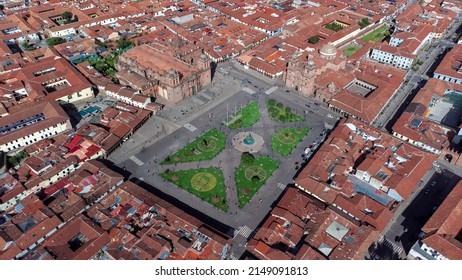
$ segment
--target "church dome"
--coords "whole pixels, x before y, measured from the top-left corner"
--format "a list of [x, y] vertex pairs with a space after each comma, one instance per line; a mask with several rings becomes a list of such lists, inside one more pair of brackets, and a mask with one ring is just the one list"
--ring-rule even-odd
[[319, 51], [321, 55], [326, 56], [335, 56], [337, 54], [337, 50], [335, 46], [333, 44], [329, 43], [321, 47], [320, 51]]

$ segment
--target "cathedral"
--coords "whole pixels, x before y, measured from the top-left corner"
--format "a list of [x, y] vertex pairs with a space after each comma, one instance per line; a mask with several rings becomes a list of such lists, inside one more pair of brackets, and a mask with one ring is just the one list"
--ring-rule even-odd
[[288, 64], [286, 71], [283, 77], [286, 86], [305, 96], [312, 96], [316, 97], [316, 80], [328, 70], [338, 71], [345, 68], [345, 60], [340, 51], [338, 51], [334, 45], [329, 43], [320, 48], [318, 52], [314, 51], [307, 51], [309, 55], [305, 55], [306, 52], [296, 54]]

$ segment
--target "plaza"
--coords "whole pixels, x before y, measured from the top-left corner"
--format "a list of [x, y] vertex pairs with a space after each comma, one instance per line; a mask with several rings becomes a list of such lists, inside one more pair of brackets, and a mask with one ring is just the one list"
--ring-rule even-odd
[[[150, 131], [142, 131], [143, 135], [133, 136], [150, 140], [142, 143], [129, 143], [124, 150], [133, 152], [119, 156], [118, 166], [128, 171], [133, 179], [141, 181], [154, 191], [163, 193], [167, 200], [179, 201], [206, 215], [213, 221], [217, 221], [235, 229], [244, 228], [255, 229], [271, 208], [271, 204], [278, 198], [288, 184], [293, 182], [292, 178], [299, 167], [304, 149], [313, 143], [322, 141], [324, 130], [332, 127], [336, 120], [326, 117], [332, 112], [316, 105], [311, 100], [286, 92], [286, 88], [280, 88], [265, 94], [273, 85], [263, 77], [255, 77], [233, 70], [228, 78], [219, 77], [221, 82], [228, 83], [225, 79], [240, 81], [241, 86], [225, 96], [219, 95], [210, 101], [211, 105], [205, 104], [178, 120], [179, 114], [160, 116], [160, 119], [174, 129], [158, 139], [151, 139], [145, 135]], [[243, 132], [246, 137], [250, 131], [262, 137], [264, 143], [259, 151], [253, 154], [256, 159], [260, 157], [269, 158], [276, 168], [263, 169], [249, 166], [242, 172], [236, 173], [242, 164], [241, 159], [242, 153], [233, 146], [233, 137]], [[273, 135], [283, 128], [310, 129], [293, 149], [289, 156], [284, 156], [273, 150], [271, 144]], [[199, 173], [208, 168], [219, 170], [223, 175], [223, 195], [214, 197], [198, 190], [207, 187], [211, 178], [200, 176], [200, 187], [191, 181], [195, 173]], [[303, 118], [300, 122], [282, 122], [273, 120], [268, 114], [267, 103], [270, 98], [290, 108], [292, 113]], [[225, 123], [228, 118], [249, 104], [254, 104], [250, 127], [228, 127]], [[223, 140], [204, 142], [202, 136], [209, 134], [211, 130], [213, 134], [224, 135]], [[181, 151], [192, 152], [195, 158], [179, 156]], [[220, 178], [214, 175], [217, 179], [217, 185], [209, 191], [214, 192], [220, 189]], [[200, 159], [195, 155], [199, 153], [213, 153]], [[235, 239], [237, 244], [245, 243], [245, 237]], [[170, 172], [170, 179], [162, 176], [166, 171]], [[184, 172], [182, 177], [173, 177], [177, 172]], [[243, 182], [250, 181], [251, 185], [244, 186]], [[175, 161], [164, 162], [169, 157]], [[306, 104], [310, 104], [312, 109], [308, 110]], [[223, 143], [223, 149], [216, 147]], [[248, 90], [250, 84], [254, 90]], [[236, 182], [239, 177], [240, 182]]]

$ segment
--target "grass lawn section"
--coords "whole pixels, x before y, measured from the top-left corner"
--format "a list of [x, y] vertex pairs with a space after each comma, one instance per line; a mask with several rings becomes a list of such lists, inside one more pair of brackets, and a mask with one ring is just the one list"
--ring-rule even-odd
[[[267, 156], [261, 156], [254, 159], [252, 163], [245, 164], [241, 164], [236, 170], [235, 175], [235, 180], [237, 188], [239, 204], [239, 208], [243, 208], [248, 202], [258, 191], [265, 183], [272, 174], [279, 166], [277, 161]], [[258, 177], [257, 181], [252, 177]]]
[[284, 156], [289, 156], [293, 150], [303, 139], [310, 130], [307, 128], [283, 128], [278, 131], [272, 136], [271, 145], [272, 150]]
[[332, 30], [336, 32], [339, 31], [344, 28], [341, 24], [335, 22], [331, 22], [331, 23], [326, 24], [324, 27], [328, 29]]
[[225, 147], [226, 137], [224, 133], [219, 131], [216, 129], [212, 129], [194, 140], [193, 142], [187, 145], [180, 150], [163, 161], [161, 164], [172, 164], [177, 163], [198, 161], [207, 160], [211, 159], [217, 156]]
[[349, 46], [343, 50], [343, 53], [348, 57], [350, 57], [360, 49], [360, 47], [358, 46], [351, 45]]
[[114, 55], [116, 56], [110, 56], [103, 58], [102, 57], [96, 58], [92, 58], [88, 60], [91, 66], [95, 67], [98, 71], [99, 72], [105, 76], [107, 76], [114, 77], [117, 72], [114, 65], [116, 59], [117, 59], [118, 55]]
[[267, 105], [268, 113], [271, 119], [275, 121], [282, 122], [296, 122], [303, 121], [306, 120], [302, 117], [296, 114], [292, 113], [291, 108], [287, 107], [284, 107], [282, 103], [278, 103], [273, 99], [269, 99], [266, 104]]
[[239, 116], [242, 116], [234, 122], [228, 125], [228, 127], [232, 129], [248, 127], [252, 127], [260, 118], [260, 113], [258, 103], [257, 101], [253, 101], [244, 107], [234, 115], [230, 116], [230, 121], [233, 117], [241, 115]]
[[[226, 200], [226, 192], [223, 175], [222, 171], [216, 168], [203, 168], [201, 169], [196, 169], [166, 173], [162, 173], [159, 175], [166, 180], [176, 185], [189, 192], [212, 205], [225, 212], [229, 209]], [[211, 181], [214, 186], [210, 185]]]
[[376, 42], [374, 43], [382, 42], [389, 33], [388, 31], [389, 27], [388, 25], [383, 25], [370, 33], [361, 38], [362, 41], [367, 42]]

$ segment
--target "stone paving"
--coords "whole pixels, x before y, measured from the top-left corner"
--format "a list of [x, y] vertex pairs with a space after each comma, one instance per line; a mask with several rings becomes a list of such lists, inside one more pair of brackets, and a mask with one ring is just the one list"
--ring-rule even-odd
[[174, 122], [180, 121], [203, 109], [202, 106], [211, 103], [215, 104], [220, 103], [225, 99], [236, 93], [240, 90], [240, 82], [217, 73], [212, 84], [192, 98], [188, 98], [183, 100], [171, 107], [164, 108], [160, 114], [163, 117]]
[[[326, 127], [331, 127], [335, 121], [326, 117], [327, 113], [335, 114], [320, 108], [313, 108], [314, 112], [308, 115], [305, 106], [309, 101], [299, 96], [288, 94], [284, 88], [279, 88], [271, 92], [271, 97], [294, 109], [296, 113], [305, 112], [306, 121], [298, 123], [276, 123], [269, 118], [266, 108], [266, 100], [270, 97], [264, 92], [274, 86], [274, 82], [269, 84], [265, 79], [256, 78], [233, 70], [229, 76], [217, 75], [213, 90], [205, 90], [207, 96], [212, 98], [208, 103], [199, 108], [194, 108], [195, 101], [189, 99], [182, 102], [183, 112], [174, 108], [168, 108], [159, 116], [155, 116], [140, 129], [140, 133], [136, 132], [126, 147], [122, 146], [110, 158], [120, 166], [128, 171], [135, 180], [140, 180], [167, 195], [175, 198], [215, 220], [225, 224], [235, 229], [246, 227], [245, 235], [238, 234], [233, 243], [233, 256], [239, 256], [245, 248], [246, 237], [250, 237], [249, 229], [253, 231], [270, 210], [274, 202], [284, 190], [287, 184], [293, 182], [292, 178], [302, 162], [300, 155], [304, 153], [304, 148], [316, 141], [320, 141], [320, 135]], [[232, 139], [238, 132], [252, 131], [262, 136], [266, 142], [259, 155], [268, 155], [280, 163], [280, 167], [266, 182], [242, 210], [238, 206], [237, 190], [234, 180], [235, 169], [240, 165], [241, 152], [235, 150], [232, 144]], [[168, 169], [173, 171], [211, 167], [220, 168], [223, 172], [225, 181], [229, 211], [224, 212], [205, 202], [186, 191], [164, 180], [158, 174]], [[227, 134], [226, 148], [216, 158], [206, 161], [185, 163], [161, 167], [160, 162], [169, 155], [177, 151], [211, 128], [216, 128]], [[226, 107], [232, 108], [252, 101], [258, 100], [261, 112], [261, 119], [251, 128], [231, 130], [221, 124], [226, 117]], [[275, 131], [285, 127], [311, 127], [310, 132], [288, 157], [284, 157], [272, 151], [270, 146], [271, 138]], [[161, 120], [170, 130], [164, 130], [157, 138], [150, 136]], [[239, 89], [249, 85], [255, 89], [255, 94], [251, 95]], [[142, 167], [128, 157], [134, 155], [143, 163]], [[182, 126], [189, 124], [198, 130], [191, 131]], [[188, 107], [192, 110], [183, 114]]]
[[159, 140], [168, 135], [182, 126], [186, 125], [190, 128], [189, 120], [193, 119], [204, 110], [222, 102], [237, 93], [240, 89], [239, 83], [229, 77], [225, 77], [218, 73], [215, 78], [212, 86], [207, 88], [197, 95], [206, 94], [210, 99], [205, 98], [206, 103], [199, 104], [194, 98], [189, 98], [179, 102], [176, 106], [164, 108], [158, 116], [155, 115], [149, 120], [125, 142], [109, 156], [110, 160], [116, 163], [126, 160], [126, 158], [136, 154], [147, 146], [155, 143]]

